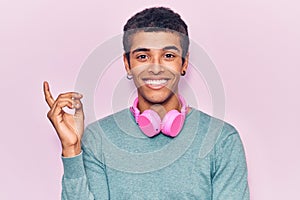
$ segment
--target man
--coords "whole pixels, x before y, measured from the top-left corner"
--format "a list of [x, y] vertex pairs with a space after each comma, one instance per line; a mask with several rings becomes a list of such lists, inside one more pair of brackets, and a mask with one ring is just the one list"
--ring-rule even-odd
[[[180, 16], [168, 8], [156, 7], [143, 10], [128, 20], [124, 28], [123, 46], [125, 51], [123, 58], [128, 79], [133, 79], [137, 89], [138, 96], [131, 108], [123, 110], [91, 124], [84, 130], [84, 115], [81, 101], [82, 95], [75, 92], [60, 94], [55, 101], [51, 95], [48, 83], [44, 83], [45, 98], [50, 108], [48, 117], [54, 126], [62, 144], [62, 157], [64, 169], [62, 199], [74, 200], [101, 199], [217, 199], [225, 200], [232, 199], [240, 200], [249, 198], [247, 179], [247, 170], [243, 147], [238, 133], [231, 125], [207, 115], [200, 111], [187, 106], [184, 97], [180, 96], [178, 85], [181, 76], [185, 75], [188, 65], [189, 56], [188, 51], [189, 42], [187, 26]], [[63, 111], [63, 106], [76, 110], [74, 115], [68, 114]], [[213, 144], [206, 154], [200, 153], [208, 143]], [[211, 132], [215, 136], [210, 140]], [[163, 150], [163, 154], [157, 154]]]

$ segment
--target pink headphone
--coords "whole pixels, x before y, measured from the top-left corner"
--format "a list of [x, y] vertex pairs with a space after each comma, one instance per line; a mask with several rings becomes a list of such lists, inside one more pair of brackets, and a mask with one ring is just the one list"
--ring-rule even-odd
[[162, 121], [159, 115], [154, 111], [150, 109], [146, 110], [142, 113], [140, 115], [140, 111], [137, 107], [138, 103], [138, 98], [136, 98], [132, 107], [130, 107], [130, 111], [131, 111], [135, 118], [136, 122], [143, 133], [149, 137], [152, 137], [156, 135], [161, 131], [164, 134], [171, 137], [176, 137], [179, 133], [181, 130], [185, 120], [185, 118], [187, 111], [187, 107], [185, 101], [183, 97], [179, 96], [180, 101], [182, 105], [181, 112], [179, 112], [176, 110], [172, 110], [167, 113], [164, 117]]

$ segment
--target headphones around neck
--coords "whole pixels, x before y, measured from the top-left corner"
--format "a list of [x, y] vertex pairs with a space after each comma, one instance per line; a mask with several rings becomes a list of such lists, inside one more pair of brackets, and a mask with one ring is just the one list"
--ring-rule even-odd
[[187, 112], [187, 108], [186, 103], [182, 96], [178, 96], [181, 103], [181, 113], [176, 110], [172, 110], [167, 113], [164, 117], [162, 121], [160, 117], [155, 111], [154, 111], [150, 109], [146, 110], [142, 113], [140, 113], [140, 111], [137, 106], [138, 106], [138, 96], [135, 100], [132, 107], [129, 108], [131, 112], [135, 118], [136, 122], [143, 133], [149, 137], [152, 137], [158, 134], [159, 134], [160, 131], [164, 134], [171, 137], [175, 137], [178, 135], [182, 128], [184, 123]]

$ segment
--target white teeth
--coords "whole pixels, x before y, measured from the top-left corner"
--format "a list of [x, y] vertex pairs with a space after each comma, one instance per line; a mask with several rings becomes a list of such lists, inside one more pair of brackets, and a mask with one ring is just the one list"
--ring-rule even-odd
[[159, 80], [146, 80], [145, 83], [149, 85], [159, 85], [164, 84], [168, 81], [166, 79], [163, 79]]

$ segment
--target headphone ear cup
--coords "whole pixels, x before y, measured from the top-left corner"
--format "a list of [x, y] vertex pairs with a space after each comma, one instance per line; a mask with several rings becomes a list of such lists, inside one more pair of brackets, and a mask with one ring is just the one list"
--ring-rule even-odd
[[155, 111], [151, 110], [146, 110], [139, 116], [138, 120], [138, 124], [143, 133], [149, 137], [152, 137], [158, 134], [161, 130], [160, 126], [161, 124], [161, 120], [159, 116]]
[[165, 116], [162, 122], [162, 132], [167, 135], [171, 137], [175, 137], [178, 135], [181, 130], [184, 123], [185, 117], [185, 115], [181, 113], [176, 110], [170, 110]]

